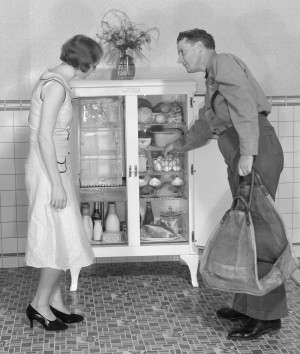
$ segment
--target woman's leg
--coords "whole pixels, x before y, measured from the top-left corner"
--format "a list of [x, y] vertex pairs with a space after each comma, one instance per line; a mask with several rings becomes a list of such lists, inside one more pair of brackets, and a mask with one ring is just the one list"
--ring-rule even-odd
[[50, 309], [49, 305], [51, 296], [59, 281], [62, 271], [57, 269], [49, 268], [42, 268], [41, 271], [40, 278], [37, 290], [34, 298], [31, 304], [33, 308], [46, 318], [51, 321], [57, 319]]
[[63, 298], [61, 292], [60, 283], [59, 281], [57, 285], [54, 289], [52, 293], [50, 298], [50, 302], [49, 302], [51, 306], [60, 311], [67, 314], [71, 314], [71, 313], [66, 307], [64, 303]]

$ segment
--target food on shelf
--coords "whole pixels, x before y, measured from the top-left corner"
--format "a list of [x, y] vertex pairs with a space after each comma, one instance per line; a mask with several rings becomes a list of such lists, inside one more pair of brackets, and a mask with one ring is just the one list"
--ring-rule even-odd
[[174, 186], [179, 187], [183, 185], [184, 183], [182, 179], [181, 180], [178, 176], [170, 183]]
[[152, 106], [151, 102], [144, 98], [140, 97], [138, 99], [138, 108], [145, 107], [146, 107], [152, 110]]
[[154, 122], [158, 124], [162, 124], [166, 123], [166, 117], [164, 113], [158, 113], [154, 115]]
[[153, 159], [153, 166], [154, 170], [159, 172], [162, 171], [167, 172], [174, 171], [178, 172], [178, 171], [182, 170], [180, 158], [174, 156], [170, 154], [165, 157], [161, 156], [157, 156], [159, 157]]
[[163, 113], [165, 116], [165, 120], [167, 123], [171, 123], [178, 124], [183, 122], [183, 116], [181, 104], [176, 100], [172, 102], [168, 101], [158, 103], [153, 109], [154, 114], [155, 113]]
[[139, 187], [143, 187], [147, 185], [149, 183], [143, 179], [139, 179]]
[[159, 187], [161, 185], [161, 181], [155, 177], [153, 178], [149, 181], [149, 185], [151, 185], [153, 187]]
[[158, 113], [167, 113], [171, 110], [172, 106], [172, 102], [168, 101], [163, 101], [165, 102], [161, 102], [154, 106], [156, 107], [153, 108], [153, 112]]
[[172, 106], [170, 110], [167, 114], [167, 122], [170, 123], [175, 123], [177, 124], [182, 123], [183, 119], [182, 109], [179, 103], [175, 101], [175, 102], [172, 103]]
[[146, 107], [142, 107], [138, 109], [138, 122], [141, 123], [151, 123], [152, 121], [152, 110], [149, 108]]
[[156, 238], [163, 238], [168, 239], [176, 237], [176, 235], [172, 232], [164, 227], [163, 227], [159, 225], [155, 225], [151, 224], [152, 225], [144, 225], [141, 229], [141, 237], [144, 237], [148, 238], [150, 237], [155, 239]]

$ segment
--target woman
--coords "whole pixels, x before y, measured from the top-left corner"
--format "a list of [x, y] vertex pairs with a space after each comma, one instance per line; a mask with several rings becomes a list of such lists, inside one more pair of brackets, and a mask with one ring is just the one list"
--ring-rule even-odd
[[64, 330], [69, 327], [64, 323], [75, 323], [83, 320], [83, 316], [70, 313], [64, 304], [60, 288], [60, 277], [62, 272], [73, 267], [84, 267], [92, 264], [94, 256], [91, 246], [86, 238], [72, 180], [68, 148], [72, 117], [72, 98], [74, 97], [69, 85], [71, 80], [75, 77], [84, 79], [94, 71], [99, 62], [103, 52], [99, 44], [92, 39], [83, 35], [76, 35], [63, 45], [60, 58], [62, 63], [52, 69], [47, 70], [40, 78], [33, 89], [29, 119], [30, 133], [30, 148], [25, 167], [25, 178], [29, 204], [28, 234], [25, 260], [26, 265], [41, 269], [40, 279], [34, 299], [27, 308], [26, 313], [32, 328], [34, 319], [40, 322], [46, 330]]

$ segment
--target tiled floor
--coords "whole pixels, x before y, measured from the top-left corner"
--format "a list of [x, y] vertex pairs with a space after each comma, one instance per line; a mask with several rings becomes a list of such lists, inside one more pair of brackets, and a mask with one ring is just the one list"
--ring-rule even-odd
[[85, 314], [84, 323], [69, 326], [66, 332], [47, 332], [35, 321], [33, 330], [29, 328], [29, 323], [25, 315], [25, 310], [36, 289], [39, 272], [33, 268], [0, 269], [0, 328], [1, 332], [0, 343], [0, 353], [42, 353], [69, 354], [94, 353], [109, 354], [114, 353], [133, 354], [180, 354], [203, 353], [207, 354], [226, 353], [264, 353], [300, 353], [300, 288], [291, 279], [286, 283], [290, 310], [290, 316], [283, 320], [283, 328], [279, 333], [266, 336], [258, 340], [250, 342], [234, 342], [226, 339], [226, 333], [234, 325], [230, 321], [218, 319], [215, 315], [215, 310], [224, 304], [230, 304], [231, 294], [206, 289], [200, 279], [200, 288], [191, 287], [188, 267], [178, 262], [161, 262], [155, 263], [95, 264], [81, 272], [78, 292], [69, 292], [70, 276], [68, 272], [64, 278], [63, 287], [67, 302], [74, 312]]

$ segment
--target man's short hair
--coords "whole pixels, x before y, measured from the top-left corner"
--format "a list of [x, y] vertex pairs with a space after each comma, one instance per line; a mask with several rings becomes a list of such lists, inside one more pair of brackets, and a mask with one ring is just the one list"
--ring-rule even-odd
[[213, 36], [204, 30], [199, 29], [195, 28], [195, 29], [183, 31], [184, 32], [180, 32], [177, 38], [177, 43], [182, 40], [185, 39], [192, 42], [196, 42], [201, 41], [207, 49], [215, 49], [215, 42]]

